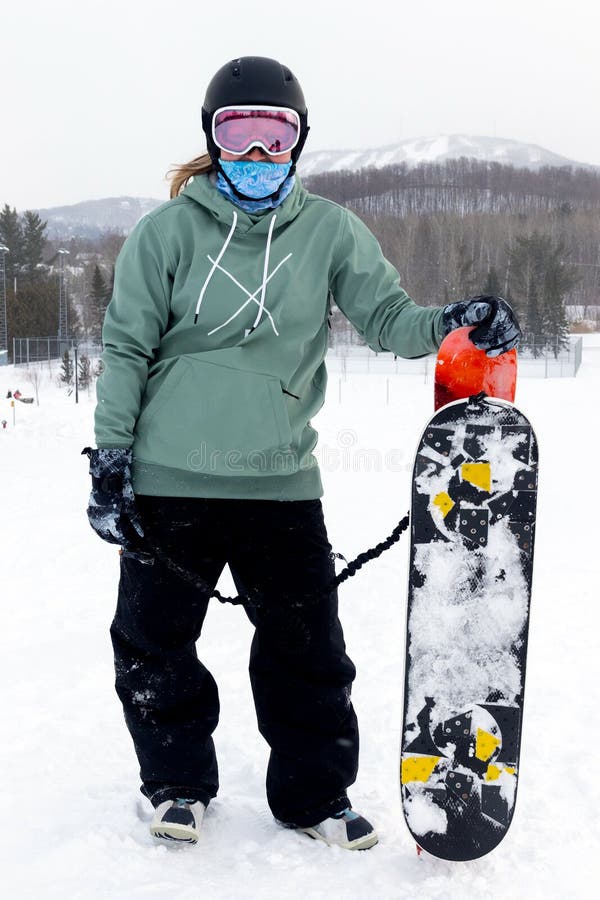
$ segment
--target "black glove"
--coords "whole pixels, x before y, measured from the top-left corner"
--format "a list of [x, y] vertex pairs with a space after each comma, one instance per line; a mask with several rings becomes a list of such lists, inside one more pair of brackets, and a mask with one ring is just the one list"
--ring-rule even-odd
[[[90, 473], [92, 477], [92, 489], [87, 510], [88, 519], [92, 528], [104, 541], [121, 545], [126, 552], [140, 549], [144, 534], [139, 513], [136, 508], [131, 478], [132, 453], [130, 449], [119, 448], [111, 449], [94, 449], [87, 447], [81, 452], [90, 458]], [[136, 555], [132, 552], [128, 555]]]
[[482, 295], [447, 305], [443, 311], [443, 322], [444, 336], [459, 327], [473, 325], [478, 326], [470, 332], [469, 337], [476, 347], [485, 351], [489, 357], [495, 357], [516, 347], [521, 336], [521, 331], [515, 314], [511, 307], [504, 299], [494, 296]]

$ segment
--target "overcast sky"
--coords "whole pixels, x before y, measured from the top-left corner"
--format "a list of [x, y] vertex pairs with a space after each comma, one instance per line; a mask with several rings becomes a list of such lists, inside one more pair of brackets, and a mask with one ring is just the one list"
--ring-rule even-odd
[[300, 79], [307, 100], [311, 130], [306, 150], [378, 147], [401, 139], [443, 133], [493, 135], [535, 143], [578, 161], [600, 164], [600, 50], [600, 12], [597, 0], [411, 0], [345, 0], [261, 0], [211, 0], [5, 0], [0, 11], [0, 89], [2, 94], [0, 140], [0, 201], [22, 210], [119, 195], [169, 197], [165, 171], [174, 163], [187, 161], [205, 149], [199, 114], [207, 81], [224, 62], [239, 55], [268, 55], [284, 61]]

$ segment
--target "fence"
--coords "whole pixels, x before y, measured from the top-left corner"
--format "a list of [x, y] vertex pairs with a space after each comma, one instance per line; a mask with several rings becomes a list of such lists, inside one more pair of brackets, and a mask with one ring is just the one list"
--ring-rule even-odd
[[96, 343], [73, 338], [65, 339], [49, 336], [44, 337], [35, 337], [13, 338], [13, 349], [12, 362], [16, 365], [26, 365], [30, 363], [60, 359], [67, 349], [71, 353], [76, 346], [80, 356], [85, 355], [90, 358], [99, 357], [102, 352], [102, 346]]
[[[327, 367], [330, 372], [340, 374], [344, 377], [348, 374], [370, 373], [377, 374], [401, 374], [421, 376], [426, 380], [429, 374], [433, 373], [436, 356], [432, 355], [415, 359], [406, 359], [395, 357], [390, 353], [376, 353], [364, 346], [334, 344], [329, 350], [327, 358]], [[561, 377], [575, 377], [581, 364], [583, 343], [582, 337], [570, 337], [568, 346], [551, 349], [530, 349], [520, 350], [518, 356], [518, 365], [519, 377], [536, 377], [540, 378]]]
[[[403, 374], [422, 375], [425, 379], [433, 370], [436, 358], [432, 355], [413, 360], [395, 357], [390, 353], [375, 353], [364, 345], [334, 344], [329, 350], [327, 358], [329, 372], [345, 374], [360, 373]], [[519, 377], [575, 377], [581, 364], [583, 342], [581, 337], [571, 337], [567, 346], [550, 349], [535, 349], [535, 344], [530, 344], [530, 349], [519, 350]], [[13, 361], [15, 366], [61, 358], [65, 350], [72, 351], [76, 345], [79, 354], [94, 358], [99, 357], [103, 351], [101, 345], [91, 342], [52, 337], [13, 338]]]

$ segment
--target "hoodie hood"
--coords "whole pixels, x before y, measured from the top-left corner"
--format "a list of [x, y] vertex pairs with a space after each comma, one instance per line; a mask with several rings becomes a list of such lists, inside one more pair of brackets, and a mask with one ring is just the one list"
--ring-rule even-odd
[[241, 209], [217, 190], [214, 178], [209, 174], [194, 177], [181, 194], [192, 199], [205, 209], [218, 221], [229, 228], [232, 223], [234, 211], [237, 215], [236, 231], [240, 233], [268, 234], [270, 227], [270, 219], [276, 214], [274, 230], [277, 231], [296, 218], [304, 207], [308, 194], [302, 185], [300, 179], [296, 173], [294, 188], [280, 206], [257, 213], [249, 213]]

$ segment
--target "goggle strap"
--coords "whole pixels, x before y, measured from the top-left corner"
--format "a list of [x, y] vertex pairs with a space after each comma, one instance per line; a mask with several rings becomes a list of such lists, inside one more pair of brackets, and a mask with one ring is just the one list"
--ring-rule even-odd
[[301, 123], [298, 142], [292, 151], [292, 157], [293, 163], [291, 171], [290, 169], [290, 174], [294, 173], [296, 169], [296, 163], [301, 153], [307, 138], [310, 126], [306, 125], [303, 128]]

